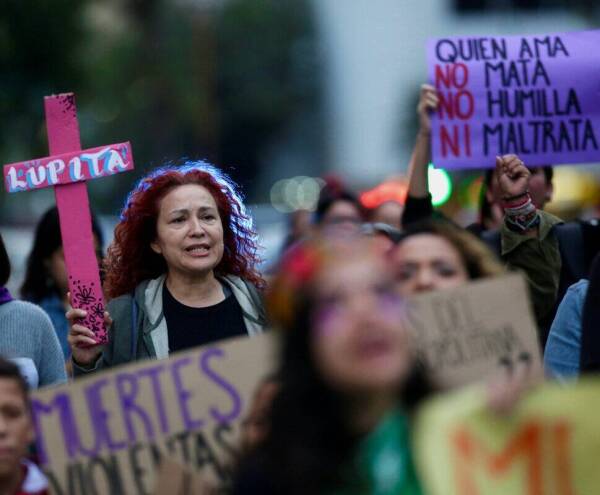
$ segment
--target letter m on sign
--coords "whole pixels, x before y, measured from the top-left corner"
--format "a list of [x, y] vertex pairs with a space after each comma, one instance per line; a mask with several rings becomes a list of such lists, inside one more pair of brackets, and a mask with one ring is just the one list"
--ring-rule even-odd
[[502, 480], [510, 478], [517, 481], [511, 487], [518, 491], [513, 492], [525, 495], [544, 495], [543, 476], [542, 425], [535, 423], [527, 423], [512, 436], [498, 452], [491, 452], [489, 448], [464, 427], [459, 428], [452, 437], [451, 441], [454, 453], [455, 475], [457, 490], [461, 495], [485, 495], [488, 491], [484, 488], [495, 482], [499, 484]]

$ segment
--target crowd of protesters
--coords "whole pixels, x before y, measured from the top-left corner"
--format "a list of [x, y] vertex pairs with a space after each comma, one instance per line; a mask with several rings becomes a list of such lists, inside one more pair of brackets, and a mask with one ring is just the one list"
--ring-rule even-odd
[[[97, 345], [93, 331], [81, 324], [85, 311], [70, 304], [56, 208], [45, 213], [37, 228], [20, 296], [28, 302], [15, 300], [5, 288], [11, 265], [0, 237], [0, 353], [10, 361], [0, 361], [0, 492], [5, 493], [44, 493], [43, 476], [25, 458], [32, 433], [26, 389], [60, 383], [110, 367], [143, 359], [162, 359], [175, 352], [238, 336], [253, 336], [273, 327], [282, 343], [277, 369], [259, 387], [243, 428], [243, 447], [232, 486], [233, 493], [332, 493], [421, 494], [422, 490], [410, 445], [413, 407], [436, 390], [416, 356], [401, 315], [405, 298], [421, 292], [453, 289], [475, 280], [519, 270], [527, 280], [548, 376], [563, 379], [600, 368], [600, 338], [594, 330], [600, 318], [600, 261], [595, 260], [597, 235], [581, 223], [565, 223], [543, 210], [553, 193], [551, 166], [530, 168], [516, 155], [497, 156], [495, 169], [485, 172], [480, 222], [464, 228], [434, 211], [426, 182], [431, 146], [430, 115], [439, 105], [434, 87], [423, 85], [417, 111], [420, 125], [409, 167], [408, 195], [404, 207], [391, 204], [367, 213], [353, 193], [337, 183], [324, 187], [313, 217], [297, 214], [274, 272], [265, 278], [258, 270], [258, 239], [235, 183], [216, 168], [200, 161], [159, 168], [140, 180], [128, 196], [106, 256], [102, 256], [103, 237], [95, 219], [92, 224], [108, 304], [104, 319], [109, 331], [108, 345]], [[494, 389], [488, 403], [491, 410], [509, 407], [525, 391], [524, 383], [507, 383]]]

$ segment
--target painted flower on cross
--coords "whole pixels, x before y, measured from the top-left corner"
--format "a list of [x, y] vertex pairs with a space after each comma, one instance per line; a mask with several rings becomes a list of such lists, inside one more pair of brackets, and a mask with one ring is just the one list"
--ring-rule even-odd
[[93, 315], [100, 319], [103, 319], [104, 315], [104, 308], [103, 303], [99, 302], [91, 306], [91, 311]]
[[96, 301], [96, 299], [92, 291], [92, 287], [81, 286], [77, 286], [75, 293], [75, 297], [77, 301], [83, 305], [88, 305]]

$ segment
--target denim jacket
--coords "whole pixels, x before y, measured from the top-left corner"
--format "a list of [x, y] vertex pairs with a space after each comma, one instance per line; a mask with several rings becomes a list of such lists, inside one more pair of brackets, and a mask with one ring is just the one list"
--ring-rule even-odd
[[581, 344], [583, 308], [589, 283], [585, 278], [569, 287], [565, 296], [560, 304], [555, 318], [551, 327], [544, 354], [544, 366], [548, 374], [556, 378], [575, 378], [579, 373]]

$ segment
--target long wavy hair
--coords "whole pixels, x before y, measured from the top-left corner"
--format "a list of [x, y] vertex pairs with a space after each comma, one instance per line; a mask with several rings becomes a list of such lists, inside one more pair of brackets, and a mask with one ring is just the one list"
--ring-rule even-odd
[[[361, 436], [352, 429], [347, 420], [347, 403], [345, 397], [325, 382], [317, 368], [311, 343], [313, 312], [319, 302], [316, 297], [315, 278], [330, 262], [340, 255], [339, 247], [322, 239], [312, 239], [292, 248], [284, 257], [267, 293], [266, 304], [270, 319], [282, 335], [280, 362], [277, 376], [280, 388], [272, 403], [269, 416], [269, 432], [264, 441], [240, 461], [240, 483], [245, 474], [258, 472], [276, 493], [296, 494], [319, 493], [338, 487], [344, 482], [344, 467], [352, 457]], [[416, 364], [398, 394], [399, 401], [409, 411], [432, 391], [422, 368]]]
[[168, 165], [156, 170], [140, 180], [128, 196], [114, 233], [114, 240], [108, 249], [105, 264], [106, 281], [105, 290], [109, 299], [131, 292], [143, 280], [155, 278], [167, 272], [167, 266], [163, 257], [152, 250], [150, 246], [157, 236], [156, 226], [161, 199], [175, 187], [191, 184], [203, 186], [210, 192], [216, 203], [223, 224], [224, 250], [222, 259], [215, 269], [215, 275], [236, 275], [254, 284], [260, 289], [264, 288], [264, 281], [255, 267], [259, 261], [257, 237], [252, 220], [247, 213], [236, 184], [225, 174], [216, 168], [202, 161], [189, 161], [180, 166]]

